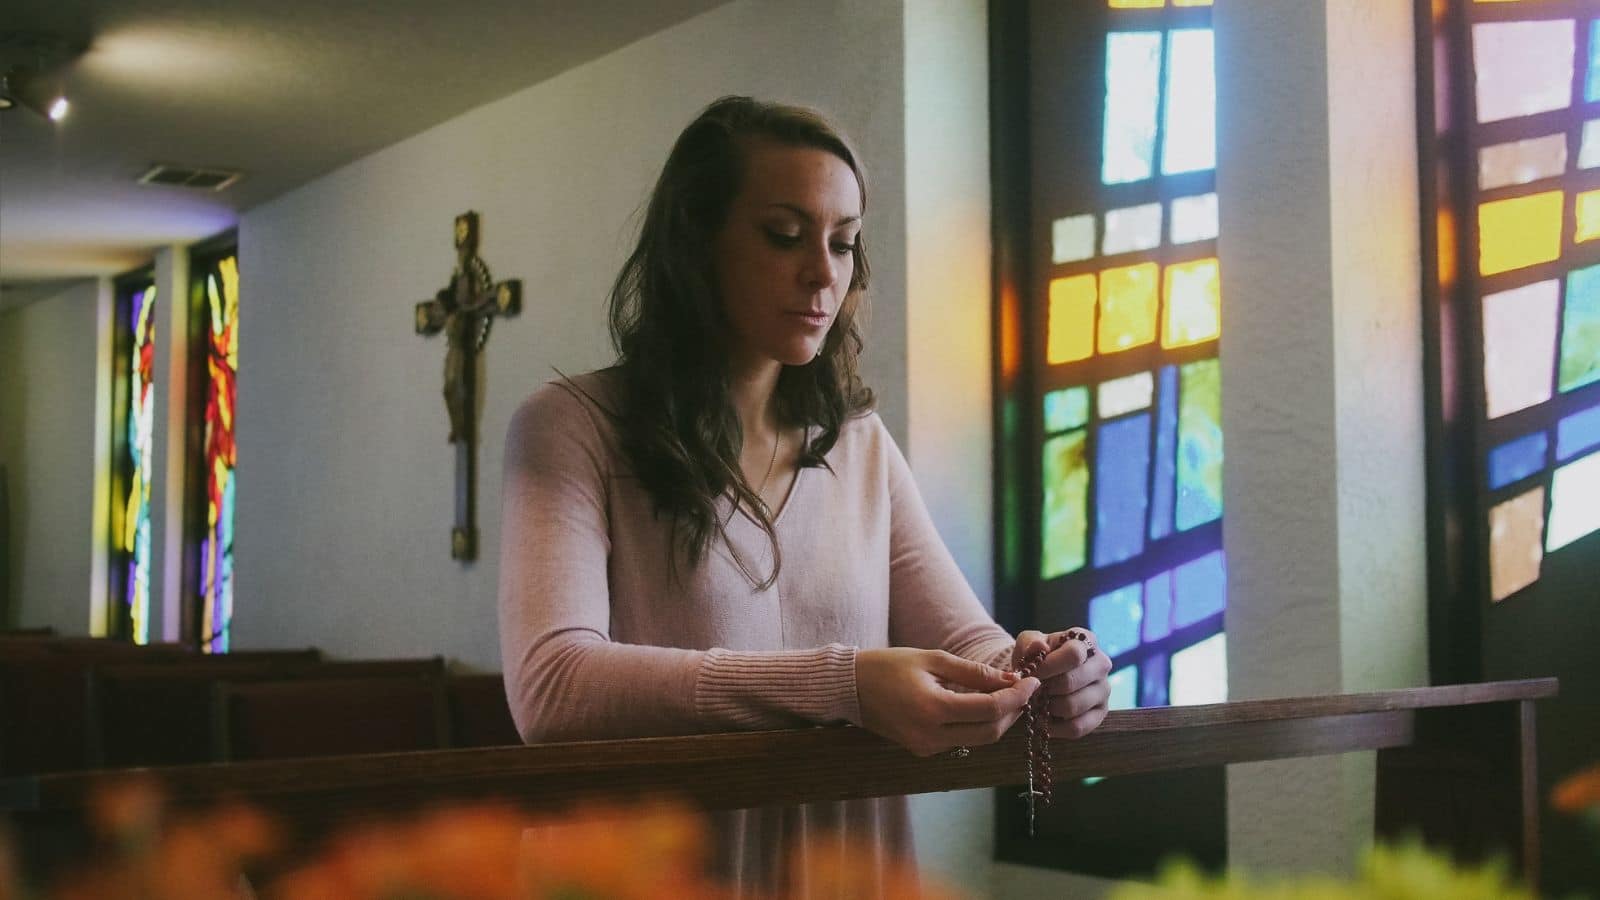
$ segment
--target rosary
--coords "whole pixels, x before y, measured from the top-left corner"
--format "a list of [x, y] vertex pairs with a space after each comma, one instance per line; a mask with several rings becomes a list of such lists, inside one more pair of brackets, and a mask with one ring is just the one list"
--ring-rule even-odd
[[[1051, 764], [1048, 695], [1041, 686], [1029, 700], [1022, 713], [1027, 741], [1027, 789], [1019, 796], [1027, 801], [1029, 836], [1033, 837], [1035, 833], [1036, 805], [1050, 806], [1053, 796], [1053, 774]], [[1017, 672], [1019, 680], [1031, 677], [1048, 654], [1060, 646], [1059, 638], [1053, 638], [1049, 647], [1033, 655]], [[1087, 641], [1087, 636], [1081, 631], [1074, 629], [1066, 632], [1066, 639]], [[1089, 644], [1086, 658], [1092, 658], [1097, 651]]]

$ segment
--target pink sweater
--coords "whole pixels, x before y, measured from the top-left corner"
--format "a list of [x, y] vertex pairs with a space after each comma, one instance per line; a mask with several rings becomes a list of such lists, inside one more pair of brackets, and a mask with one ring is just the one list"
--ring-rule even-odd
[[[503, 664], [510, 707], [522, 738], [529, 743], [622, 738], [861, 721], [855, 674], [856, 649], [895, 646], [936, 648], [1006, 667], [1015, 641], [984, 611], [934, 529], [902, 454], [875, 413], [848, 421], [826, 459], [833, 469], [802, 468], [775, 522], [784, 565], [773, 587], [759, 592], [731, 558], [734, 553], [762, 577], [771, 570], [771, 553], [765, 533], [726, 497], [718, 506], [727, 531], [695, 570], [680, 565], [678, 584], [668, 576], [669, 527], [653, 515], [651, 499], [632, 476], [605, 409], [619, 409], [607, 374], [599, 371], [572, 380], [544, 385], [525, 401], [512, 420], [506, 446], [499, 604]], [[790, 849], [827, 831], [856, 848], [872, 848], [884, 863], [911, 856], [911, 840], [904, 797], [722, 813], [713, 818], [716, 872], [744, 890], [788, 889]]]

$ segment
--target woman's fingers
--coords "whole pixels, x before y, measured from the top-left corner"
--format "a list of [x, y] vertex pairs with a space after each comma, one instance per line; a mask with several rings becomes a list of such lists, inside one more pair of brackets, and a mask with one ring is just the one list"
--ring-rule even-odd
[[1076, 692], [1097, 681], [1103, 681], [1111, 671], [1112, 665], [1109, 657], [1102, 653], [1097, 653], [1094, 657], [1090, 657], [1082, 664], [1056, 675], [1045, 678], [1045, 687], [1053, 695], [1064, 695]]
[[1014, 720], [1032, 696], [1043, 685], [1038, 679], [1030, 677], [1011, 684], [1004, 688], [987, 693], [965, 693], [945, 692], [939, 701], [940, 724], [986, 724], [1006, 720]]
[[939, 741], [951, 747], [958, 746], [974, 746], [995, 743], [1007, 733], [1021, 715], [1021, 707], [991, 722], [962, 722], [948, 723], [939, 727]]
[[1076, 739], [1081, 738], [1090, 733], [1102, 723], [1108, 711], [1106, 706], [1098, 706], [1074, 718], [1066, 720], [1052, 720], [1050, 724], [1050, 731], [1053, 738]]
[[1052, 696], [1049, 701], [1049, 712], [1053, 719], [1074, 720], [1098, 707], [1106, 705], [1109, 699], [1109, 686], [1104, 680], [1091, 683], [1072, 693]]
[[946, 652], [947, 651], [929, 651], [926, 670], [947, 683], [977, 691], [990, 692], [1014, 686], [1019, 680], [1014, 673], [1005, 672], [995, 667]]

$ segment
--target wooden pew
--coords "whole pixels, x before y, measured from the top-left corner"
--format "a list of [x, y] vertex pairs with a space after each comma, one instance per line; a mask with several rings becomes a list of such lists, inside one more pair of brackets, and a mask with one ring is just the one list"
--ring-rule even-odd
[[458, 748], [509, 746], [521, 745], [521, 740], [510, 713], [502, 674], [451, 675], [446, 681], [451, 731], [451, 746]]
[[445, 664], [441, 656], [419, 659], [322, 662], [242, 658], [230, 659], [231, 654], [155, 665], [103, 665], [91, 671], [88, 752], [90, 765], [100, 768], [194, 764], [218, 761], [220, 750], [213, 744], [217, 735], [213, 688], [216, 683], [304, 678], [331, 679], [403, 675], [442, 678]]
[[444, 680], [431, 673], [347, 678], [308, 677], [247, 683], [222, 681], [213, 688], [216, 759], [221, 762], [345, 755], [449, 748], [450, 724]]
[[[844, 726], [775, 731], [181, 767], [147, 771], [181, 804], [205, 804], [241, 796], [281, 816], [302, 835], [315, 835], [340, 824], [426, 805], [491, 798], [514, 801], [532, 810], [560, 807], [582, 800], [666, 794], [689, 800], [709, 810], [1013, 785], [1024, 781], [1024, 737], [1018, 728], [997, 744], [974, 748], [967, 758], [920, 758], [863, 730]], [[1417, 828], [1431, 843], [1475, 859], [1485, 849], [1503, 849], [1531, 881], [1538, 868], [1538, 807], [1533, 703], [1558, 691], [1554, 678], [1343, 695], [1117, 711], [1084, 740], [1052, 742], [1057, 781], [1377, 749], [1376, 825], [1382, 837]], [[124, 772], [85, 772], [0, 779], [0, 806], [28, 832], [41, 836], [78, 816], [96, 790], [128, 776]], [[1151, 815], [1159, 814], [1159, 798], [1152, 798]]]

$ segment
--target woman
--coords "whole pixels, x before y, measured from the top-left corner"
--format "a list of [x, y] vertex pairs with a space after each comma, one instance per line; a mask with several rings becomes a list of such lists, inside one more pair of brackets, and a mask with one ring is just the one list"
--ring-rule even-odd
[[[860, 165], [848, 144], [815, 113], [733, 96], [713, 103], [679, 136], [656, 186], [638, 240], [611, 293], [611, 328], [620, 358], [613, 368], [547, 384], [529, 397], [513, 419], [506, 448], [500, 602], [503, 658], [512, 713], [528, 742], [632, 737], [833, 722], [853, 722], [923, 755], [995, 741], [1013, 724], [1036, 689], [1048, 691], [1053, 734], [1077, 738], [1105, 717], [1109, 664], [1083, 632], [1010, 636], [993, 622], [962, 577], [930, 521], [907, 467], [856, 374], [861, 341], [856, 323], [869, 273], [861, 235], [866, 193]], [[745, 889], [787, 888], [788, 845], [822, 828], [895, 863], [911, 850], [904, 797], [729, 813], [716, 817], [716, 871]], [[1043, 651], [1049, 654], [1028, 679], [1009, 671]]]

